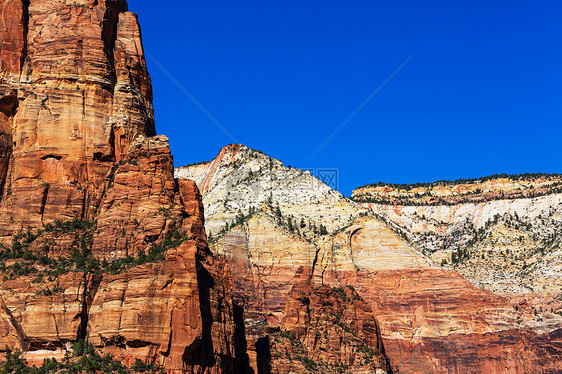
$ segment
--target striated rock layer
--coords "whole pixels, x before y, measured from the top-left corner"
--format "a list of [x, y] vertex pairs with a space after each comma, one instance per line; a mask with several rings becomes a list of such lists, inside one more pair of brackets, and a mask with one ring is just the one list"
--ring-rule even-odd
[[233, 276], [233, 297], [237, 304], [245, 306], [244, 325], [248, 358], [247, 366], [257, 372], [289, 373], [315, 370], [319, 372], [372, 373], [388, 373], [392, 372], [379, 331], [379, 327], [371, 308], [350, 288], [340, 287], [339, 283], [334, 283], [335, 289], [313, 276], [318, 268], [316, 264], [322, 233], [344, 227], [366, 211], [305, 172], [284, 167], [280, 162], [241, 145], [231, 145], [224, 148], [213, 162], [176, 169], [176, 176], [194, 178], [205, 192], [203, 199], [207, 216], [206, 227], [212, 236], [212, 250], [231, 265]]
[[315, 371], [326, 372], [373, 373], [380, 374], [393, 372], [386, 355], [378, 324], [368, 304], [357, 294], [352, 286], [340, 287], [330, 287], [326, 285], [312, 286], [310, 280], [312, 269], [300, 267], [298, 271], [298, 278], [287, 298], [287, 304], [282, 329], [264, 339], [271, 339], [271, 362], [272, 372], [279, 373]]
[[[232, 372], [235, 364], [235, 341], [236, 329], [231, 293], [230, 269], [226, 264], [210, 256], [205, 238], [201, 197], [195, 184], [188, 180], [175, 181], [172, 177], [171, 160], [165, 138], [140, 138], [132, 146], [132, 156], [142, 150], [146, 154], [132, 164], [127, 161], [116, 165], [113, 178], [108, 179], [102, 206], [97, 221], [91, 224], [86, 234], [79, 234], [79, 229], [61, 233], [57, 226], [26, 235], [22, 244], [14, 245], [9, 253], [17, 254], [14, 248], [23, 244], [31, 253], [4, 263], [5, 280], [0, 285], [2, 317], [1, 347], [22, 349], [31, 362], [39, 364], [47, 357], [62, 358], [76, 340], [87, 338], [99, 351], [111, 354], [126, 364], [133, 364], [136, 358], [163, 366], [171, 373], [193, 372]], [[61, 268], [62, 261], [53, 269], [48, 259], [75, 258], [78, 248], [92, 254], [85, 267], [89, 270]], [[140, 256], [146, 256], [175, 237], [181, 233], [181, 240], [165, 250], [163, 260], [139, 261]], [[127, 253], [103, 251], [108, 240], [131, 252]], [[96, 257], [110, 262], [111, 267], [88, 269]], [[130, 255], [138, 243], [152, 233], [150, 244], [143, 242], [147, 250], [139, 249], [134, 257]], [[138, 265], [116, 266], [120, 261], [137, 258]], [[16, 269], [34, 267], [30, 275], [14, 274]], [[37, 264], [33, 262], [32, 254], [45, 254]], [[155, 193], [142, 192], [142, 185], [149, 185]], [[120, 180], [120, 175], [129, 176]]]
[[121, 0], [42, 1], [3, 0], [1, 21], [3, 34], [0, 56], [0, 163], [0, 185], [2, 189], [0, 205], [0, 235], [8, 237], [15, 231], [29, 226], [34, 227], [59, 219], [77, 216], [93, 218], [103, 193], [106, 176], [115, 162], [120, 160], [128, 153], [129, 145], [140, 135], [155, 135], [151, 83], [146, 67], [136, 14], [127, 12], [126, 2]]
[[231, 295], [232, 286], [229, 266], [211, 255], [207, 248], [201, 195], [192, 181], [174, 179], [172, 159], [166, 137], [155, 136], [151, 82], [146, 67], [137, 16], [127, 11], [126, 0], [0, 0], [0, 226], [2, 281], [0, 285], [0, 349], [21, 349], [30, 363], [41, 364], [44, 358], [61, 358], [72, 351], [72, 343], [86, 338], [102, 353], [108, 353], [129, 365], [137, 359], [162, 366], [170, 373], [232, 373], [237, 365], [239, 335]]
[[[311, 206], [290, 197], [300, 194], [303, 183], [310, 175], [285, 167], [257, 151], [252, 152], [241, 146], [227, 146], [213, 162], [176, 169], [176, 176], [191, 176], [208, 194], [203, 198], [209, 221], [221, 222], [224, 226], [208, 223], [207, 229], [212, 233], [211, 249], [226, 260], [233, 269], [233, 297], [248, 307], [245, 317], [248, 353], [257, 367], [299, 372], [321, 362], [340, 365], [325, 372], [360, 372], [362, 368], [324, 356], [325, 352], [331, 352], [330, 345], [322, 346], [326, 334], [336, 341], [349, 343], [345, 321], [334, 319], [339, 313], [336, 306], [332, 312], [322, 302], [352, 285], [358, 300], [364, 300], [378, 320], [386, 354], [394, 371], [410, 373], [468, 373], [501, 372], [507, 373], [556, 372], [562, 363], [562, 318], [550, 310], [534, 308], [527, 295], [524, 299], [486, 291], [460, 268], [441, 265], [441, 260], [427, 246], [435, 241], [428, 240], [431, 234], [446, 243], [453, 243], [448, 226], [431, 211], [449, 212], [451, 220], [464, 227], [468, 217], [455, 214], [469, 208], [450, 206], [396, 206], [370, 203], [360, 207], [335, 192], [327, 193], [321, 189], [306, 189], [307, 200], [317, 202]], [[481, 222], [481, 228], [498, 213], [478, 205], [474, 210], [474, 222]], [[555, 227], [542, 213], [545, 224], [539, 227], [536, 222], [524, 222], [546, 235]], [[309, 289], [303, 288], [301, 275], [310, 271]], [[530, 207], [531, 215], [518, 208], [519, 215], [538, 218], [539, 212]], [[554, 204], [535, 204], [554, 211], [552, 221], [559, 211]], [[479, 277], [493, 284], [494, 279], [486, 269]], [[268, 191], [264, 198], [244, 191]], [[314, 291], [329, 289], [336, 293], [315, 295]], [[474, 274], [486, 268], [481, 264], [473, 264]], [[557, 201], [557, 194], [535, 198]], [[349, 212], [347, 216], [331, 216], [331, 212]], [[494, 206], [503, 200], [479, 203]], [[431, 225], [444, 228], [432, 233]], [[323, 198], [332, 195], [339, 196], [336, 200]], [[507, 240], [516, 246], [515, 236]], [[505, 208], [522, 205], [517, 201]], [[320, 350], [309, 355], [310, 347]], [[541, 299], [541, 295], [534, 293], [535, 299]], [[413, 235], [415, 230], [425, 234]], [[313, 322], [318, 317], [323, 323]]]
[[417, 247], [437, 262], [452, 267], [460, 272], [475, 285], [509, 297], [525, 294], [530, 300], [541, 294], [542, 301], [535, 303], [536, 307], [561, 312], [558, 294], [562, 289], [562, 243], [559, 233], [562, 228], [562, 194], [551, 194], [532, 198], [498, 200], [478, 203], [469, 203], [446, 206], [406, 206], [365, 203], [374, 212], [391, 224]]
[[474, 179], [463, 179], [452, 181], [439, 181], [427, 183], [405, 184], [386, 184], [381, 182], [359, 187], [352, 192], [352, 198], [358, 201], [402, 205], [452, 205], [470, 202], [475, 203], [509, 198], [511, 199], [541, 196], [562, 192], [562, 175], [556, 174], [528, 174], [511, 175], [503, 174]]

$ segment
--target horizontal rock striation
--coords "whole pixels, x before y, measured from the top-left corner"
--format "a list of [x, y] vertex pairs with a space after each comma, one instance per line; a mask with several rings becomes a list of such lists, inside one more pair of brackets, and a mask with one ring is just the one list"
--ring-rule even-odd
[[[410, 373], [555, 372], [562, 361], [562, 348], [558, 342], [562, 320], [553, 310], [534, 308], [530, 296], [537, 302], [546, 296], [536, 292], [506, 296], [488, 291], [461, 268], [441, 264], [442, 257], [430, 245], [468, 243], [479, 229], [491, 229], [502, 222], [488, 223], [504, 209], [506, 213], [519, 214], [521, 228], [531, 225], [537, 237], [535, 243], [553, 233], [558, 210], [556, 194], [515, 200], [506, 206], [501, 199], [463, 205], [412, 206], [365, 203], [360, 207], [343, 197], [332, 200], [321, 190], [310, 189], [304, 194], [299, 187], [307, 177], [306, 173], [287, 168], [256, 151], [248, 153], [243, 146], [227, 146], [212, 162], [176, 169], [176, 176], [191, 176], [207, 192], [203, 199], [209, 220], [222, 223], [206, 226], [212, 234], [211, 249], [230, 264], [233, 270], [233, 295], [236, 301], [247, 306], [245, 329], [250, 363], [263, 370], [298, 371], [322, 362], [334, 365], [331, 372], [372, 372], [380, 369], [352, 367], [323, 340], [326, 334], [334, 341], [349, 342], [347, 333], [323, 303], [335, 295], [324, 291], [347, 289], [351, 284], [359, 300], [364, 300], [377, 320], [387, 356], [393, 371]], [[496, 280], [483, 263], [471, 265], [475, 273], [482, 272], [480, 279], [494, 284]], [[257, 199], [241, 190], [249, 188], [253, 191], [268, 191], [265, 198]], [[471, 234], [453, 235], [455, 228], [471, 225]], [[288, 198], [303, 193], [313, 205]], [[519, 236], [510, 235], [504, 240], [514, 246], [519, 245]], [[303, 285], [301, 275], [310, 274], [308, 289]], [[275, 179], [265, 166], [274, 164]], [[329, 215], [333, 212], [351, 212], [348, 216]], [[523, 240], [531, 243], [533, 233], [528, 232]], [[339, 346], [345, 351], [354, 351], [344, 344]], [[271, 353], [269, 360], [264, 358], [263, 351]], [[315, 296], [314, 290], [325, 290]], [[459, 214], [468, 210], [473, 215]]]
[[121, 160], [128, 152], [129, 145], [140, 135], [151, 136], [155, 134], [150, 77], [146, 69], [137, 16], [128, 12], [126, 2], [117, 0], [51, 1], [4, 0], [0, 3], [2, 10], [3, 35], [0, 56], [0, 161], [0, 184], [2, 191], [0, 205], [0, 235], [8, 237], [15, 231], [28, 227], [36, 227], [60, 218], [85, 217], [92, 219], [101, 198], [106, 176], [115, 162]]
[[[40, 364], [44, 358], [62, 358], [76, 340], [88, 339], [96, 349], [112, 355], [124, 363], [132, 365], [136, 359], [161, 365], [171, 373], [214, 370], [218, 372], [232, 372], [235, 361], [235, 325], [231, 291], [230, 269], [226, 264], [213, 258], [208, 251], [204, 230], [201, 197], [195, 184], [188, 180], [174, 181], [169, 166], [167, 174], [158, 168], [172, 163], [166, 143], [162, 138], [141, 138], [138, 147], [132, 147], [132, 154], [143, 148], [147, 155], [138, 158], [138, 164], [116, 163], [115, 180], [109, 180], [104, 199], [112, 209], [100, 211], [98, 222], [71, 221], [28, 232], [2, 251], [4, 279], [0, 285], [3, 330], [0, 340], [2, 347], [21, 349], [32, 363]], [[104, 251], [106, 241], [116, 243], [123, 239], [122, 248], [128, 254]], [[129, 183], [118, 183], [119, 172], [137, 174], [137, 178], [127, 178]], [[154, 193], [150, 194], [138, 188], [148, 181]], [[155, 154], [162, 156], [168, 162], [164, 163]], [[152, 237], [149, 228], [156, 224]], [[118, 193], [112, 194], [112, 188], [118, 189]]]
[[167, 138], [155, 135], [151, 82], [146, 67], [139, 25], [135, 14], [128, 12], [126, 0], [0, 0], [0, 215], [0, 272], [0, 349], [20, 349], [29, 363], [40, 365], [44, 358], [61, 358], [72, 353], [73, 342], [88, 340], [101, 354], [110, 354], [127, 365], [132, 365], [136, 359], [160, 366], [168, 373], [232, 373], [245, 351], [237, 344], [245, 339], [237, 323], [231, 295], [232, 285], [229, 266], [211, 255], [207, 246], [201, 196], [194, 182], [174, 179], [172, 158]]
[[562, 227], [562, 194], [551, 194], [543, 196], [530, 198], [495, 200], [488, 202], [430, 206], [407, 206], [364, 203], [375, 213], [386, 220], [411, 241], [418, 248], [439, 263], [451, 265], [479, 287], [504, 295], [533, 294], [544, 294], [543, 302], [537, 303], [537, 308], [541, 307], [559, 311], [560, 305], [556, 300], [562, 286], [561, 239], [558, 233]]
[[352, 198], [357, 201], [401, 205], [453, 205], [472, 202], [476, 203], [509, 198], [513, 199], [528, 198], [553, 194], [562, 192], [562, 175], [556, 174], [527, 174], [509, 175], [505, 174], [473, 179], [461, 179], [453, 181], [439, 181], [427, 183], [405, 184], [386, 184], [381, 182], [357, 188], [352, 193]]

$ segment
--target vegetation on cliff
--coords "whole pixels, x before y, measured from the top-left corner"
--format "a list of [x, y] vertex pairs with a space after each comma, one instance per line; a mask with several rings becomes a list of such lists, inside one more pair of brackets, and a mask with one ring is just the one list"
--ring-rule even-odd
[[59, 362], [54, 358], [46, 358], [41, 366], [37, 367], [28, 365], [27, 361], [19, 350], [9, 351], [5, 353], [4, 361], [0, 367], [0, 374], [33, 374], [68, 373], [110, 373], [129, 374], [136, 373], [165, 374], [164, 368], [153, 363], [145, 363], [137, 358], [133, 366], [127, 367], [110, 355], [101, 355], [95, 351], [92, 345], [83, 340], [79, 340], [73, 346], [73, 353], [68, 352], [66, 356]]
[[415, 188], [422, 187], [443, 186], [448, 185], [471, 184], [476, 184], [497, 179], [507, 179], [513, 181], [525, 181], [534, 180], [539, 178], [550, 179], [562, 179], [562, 174], [552, 173], [532, 173], [512, 174], [502, 173], [476, 178], [462, 178], [454, 180], [440, 180], [432, 182], [402, 183], [386, 183], [381, 181], [357, 187], [359, 189], [369, 187], [385, 187], [387, 186], [396, 189], [410, 190]]
[[[108, 273], [117, 274], [129, 268], [153, 262], [159, 262], [164, 260], [166, 251], [179, 245], [190, 237], [177, 228], [167, 233], [162, 241], [158, 243], [151, 243], [146, 253], [142, 252], [135, 256], [130, 255], [112, 260], [100, 260], [92, 256], [90, 248], [96, 223], [88, 220], [75, 219], [68, 221], [57, 221], [48, 224], [42, 229], [29, 229], [15, 236], [10, 247], [0, 244], [0, 272], [4, 273], [3, 280], [12, 279], [22, 276], [33, 274], [37, 274], [34, 282], [39, 283], [47, 276], [51, 281], [62, 274], [72, 271], [97, 274]], [[59, 241], [70, 236], [73, 240], [69, 256], [54, 256], [55, 251], [53, 247]], [[182, 226], [180, 220], [177, 226]]]
[[[454, 205], [468, 203], [479, 203], [488, 201], [521, 198], [532, 198], [557, 193], [562, 193], [562, 174], [526, 173], [517, 175], [499, 174], [471, 179], [443, 180], [424, 183], [399, 184], [378, 182], [359, 187], [354, 190], [351, 198], [355, 201], [365, 203], [372, 203], [385, 205], [424, 206]], [[504, 188], [501, 184], [509, 180], [509, 185]]]

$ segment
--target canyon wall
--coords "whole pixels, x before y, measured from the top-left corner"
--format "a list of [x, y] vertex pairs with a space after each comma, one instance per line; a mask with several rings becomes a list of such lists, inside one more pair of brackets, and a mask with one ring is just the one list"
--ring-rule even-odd
[[0, 225], [2, 280], [0, 284], [0, 349], [21, 350], [30, 364], [42, 365], [44, 357], [62, 359], [72, 352], [75, 341], [88, 340], [100, 354], [110, 354], [125, 364], [132, 365], [136, 360], [160, 366], [170, 373], [232, 373], [237, 365], [237, 336], [244, 333], [237, 327], [231, 295], [232, 283], [228, 265], [212, 256], [207, 246], [201, 197], [194, 182], [174, 179], [172, 158], [167, 138], [155, 135], [151, 82], [146, 67], [139, 25], [135, 14], [128, 12], [126, 0], [1, 0], [0, 31]]
[[562, 285], [561, 238], [559, 233], [562, 228], [562, 194], [553, 193], [538, 197], [495, 200], [477, 203], [472, 202], [452, 205], [418, 206], [409, 205], [405, 206], [368, 203], [363, 203], [378, 216], [383, 218], [414, 245], [437, 262], [453, 268], [461, 273], [475, 285], [493, 292], [511, 297], [518, 297], [526, 294], [527, 298], [535, 299], [534, 305], [550, 311], [562, 312], [559, 295]]
[[155, 135], [151, 84], [144, 58], [139, 26], [136, 15], [127, 11], [127, 2], [118, 0], [47, 1], [33, 0], [3, 0], [1, 21], [3, 33], [0, 72], [1, 132], [1, 172], [2, 199], [0, 203], [0, 235], [7, 237], [17, 230], [75, 216], [92, 218], [103, 194], [106, 176], [115, 162], [121, 160], [128, 151], [130, 144], [140, 135]]
[[[335, 314], [322, 308], [322, 300], [332, 298], [317, 290], [331, 289], [336, 296], [350, 288], [353, 293], [346, 300], [363, 301], [377, 320], [386, 355], [393, 371], [412, 373], [467, 373], [500, 372], [507, 373], [556, 372], [562, 361], [562, 318], [553, 310], [539, 307], [530, 300], [545, 300], [538, 292], [513, 295], [491, 292], [462, 269], [478, 273], [486, 267], [474, 263], [461, 268], [441, 261], [445, 251], [432, 251], [431, 243], [468, 243], [472, 236], [463, 234], [457, 240], [453, 226], [465, 227], [467, 216], [456, 218], [456, 212], [468, 210], [467, 206], [402, 206], [351, 201], [321, 183], [305, 172], [286, 167], [260, 152], [237, 144], [222, 149], [216, 159], [207, 163], [176, 169], [176, 175], [191, 178], [202, 186], [204, 203], [207, 213], [207, 229], [213, 234], [210, 243], [211, 250], [229, 263], [233, 271], [233, 296], [236, 301], [247, 306], [245, 317], [249, 355], [254, 355], [259, 366], [263, 341], [268, 342], [273, 365], [286, 368], [287, 361], [281, 360], [297, 352], [302, 357], [312, 332], [316, 342], [321, 342], [324, 335], [313, 329], [294, 328], [292, 320], [312, 321], [314, 316], [301, 310], [308, 305], [316, 311], [322, 309], [328, 319]], [[521, 220], [535, 220], [543, 211], [541, 224], [527, 222], [545, 237], [557, 229], [554, 220], [547, 220], [544, 212], [553, 211], [552, 218], [559, 213], [556, 194], [547, 194], [538, 198], [536, 208], [518, 209]], [[480, 205], [505, 205], [500, 199], [475, 204], [472, 235], [504, 211], [483, 209]], [[346, 323], [336, 321], [336, 328], [328, 333], [338, 342], [348, 341]], [[309, 290], [302, 289], [295, 303], [294, 290], [299, 289], [301, 274], [309, 272]], [[445, 218], [427, 213], [432, 210], [449, 213], [452, 226], [442, 222]], [[479, 278], [495, 285], [495, 280], [489, 271], [483, 271]], [[514, 207], [526, 205], [517, 199], [507, 207], [506, 213], [515, 214]], [[519, 236], [509, 236], [505, 245], [519, 246]], [[319, 355], [308, 355], [306, 362], [320, 362]], [[285, 334], [281, 339], [277, 332], [286, 330], [296, 335]], [[279, 343], [286, 347], [279, 353]], [[507, 281], [512, 287], [519, 282]], [[520, 259], [510, 256], [514, 263]]]

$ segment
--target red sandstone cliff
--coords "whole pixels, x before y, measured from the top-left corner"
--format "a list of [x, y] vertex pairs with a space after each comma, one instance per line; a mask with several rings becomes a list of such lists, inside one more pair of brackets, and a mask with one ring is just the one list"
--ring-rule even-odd
[[0, 208], [0, 235], [10, 236], [14, 230], [30, 226], [38, 226], [57, 219], [76, 216], [93, 218], [103, 192], [106, 176], [115, 162], [121, 160], [128, 151], [129, 145], [140, 135], [155, 135], [151, 85], [144, 58], [138, 22], [134, 14], [127, 12], [126, 2], [117, 0], [49, 1], [3, 0], [0, 28], [2, 34], [0, 59], [0, 130], [2, 134], [0, 138], [0, 182], [3, 187]]
[[147, 73], [137, 16], [127, 11], [126, 0], [0, 0], [0, 225], [2, 281], [0, 285], [0, 348], [21, 349], [29, 362], [40, 364], [44, 358], [64, 356], [74, 341], [87, 338], [99, 352], [111, 354], [129, 365], [137, 358], [164, 366], [169, 373], [194, 372], [211, 373], [232, 372], [236, 364], [235, 345], [236, 327], [230, 293], [232, 289], [228, 265], [211, 257], [207, 247], [201, 198], [194, 182], [174, 180], [172, 158], [166, 137], [155, 136], [150, 77]]

